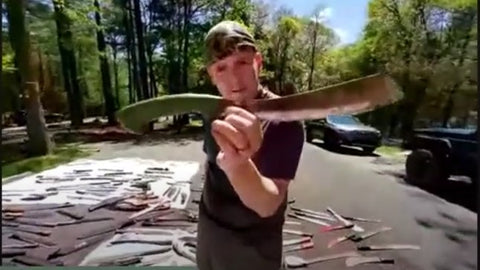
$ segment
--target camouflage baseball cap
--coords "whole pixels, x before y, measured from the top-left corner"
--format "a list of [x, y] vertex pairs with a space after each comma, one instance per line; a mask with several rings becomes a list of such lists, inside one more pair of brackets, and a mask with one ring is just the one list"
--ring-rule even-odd
[[206, 53], [206, 58], [207, 64], [210, 64], [229, 55], [230, 54], [240, 47], [249, 46], [256, 49], [255, 41], [253, 37], [244, 26], [234, 21], [222, 21], [211, 28], [205, 37]]

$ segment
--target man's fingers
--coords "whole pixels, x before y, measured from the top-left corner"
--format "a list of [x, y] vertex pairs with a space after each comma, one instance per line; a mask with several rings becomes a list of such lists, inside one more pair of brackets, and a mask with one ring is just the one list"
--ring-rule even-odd
[[243, 149], [247, 147], [248, 143], [246, 135], [237, 129], [231, 124], [226, 121], [220, 120], [215, 120], [212, 124], [212, 131], [214, 131], [223, 135], [225, 139], [226, 139], [238, 149]]
[[242, 108], [234, 106], [230, 106], [225, 109], [225, 112], [227, 115], [231, 114], [235, 114], [247, 119], [253, 122], [256, 121], [257, 121], [257, 117], [253, 114], [246, 110]]
[[224, 135], [214, 130], [212, 130], [212, 135], [214, 138], [221, 151], [225, 152], [226, 153], [232, 153], [236, 152], [236, 149], [235, 148]]

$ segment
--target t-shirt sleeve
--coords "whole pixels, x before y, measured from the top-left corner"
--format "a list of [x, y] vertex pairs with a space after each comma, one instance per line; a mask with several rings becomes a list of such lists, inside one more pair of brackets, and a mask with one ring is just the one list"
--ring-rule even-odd
[[279, 122], [277, 123], [270, 123], [264, 135], [264, 140], [261, 149], [260, 161], [257, 166], [259, 170], [264, 177], [290, 180], [295, 178], [301, 155], [305, 139], [303, 126], [301, 122]]

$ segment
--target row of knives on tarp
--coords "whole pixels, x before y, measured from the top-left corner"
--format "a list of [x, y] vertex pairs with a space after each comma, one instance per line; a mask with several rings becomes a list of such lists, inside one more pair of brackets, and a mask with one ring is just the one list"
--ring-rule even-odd
[[356, 249], [339, 253], [332, 253], [318, 257], [312, 258], [304, 258], [294, 255], [289, 255], [290, 252], [315, 248], [313, 240], [314, 234], [309, 232], [302, 231], [284, 228], [283, 233], [293, 235], [301, 236], [301, 238], [285, 240], [283, 244], [284, 260], [284, 265], [286, 269], [300, 268], [304, 268], [312, 265], [334, 260], [344, 259], [346, 267], [353, 267], [358, 265], [371, 264], [395, 264], [395, 259], [368, 255], [368, 251], [401, 250], [418, 250], [421, 248], [417, 245], [405, 244], [391, 244], [363, 245], [362, 241], [375, 236], [381, 233], [390, 231], [393, 228], [386, 226], [378, 226], [371, 230], [366, 230], [358, 224], [365, 223], [380, 224], [382, 220], [356, 217], [351, 217], [339, 214], [328, 206], [325, 212], [312, 210], [293, 206], [294, 201], [291, 201], [287, 216], [299, 221], [288, 220], [284, 221], [286, 225], [301, 225], [301, 221], [305, 221], [320, 226], [319, 232], [327, 234], [334, 231], [345, 231], [344, 235], [332, 239], [326, 243], [327, 250], [344, 242], [350, 241], [356, 243]]
[[[44, 201], [48, 198], [57, 196], [58, 198], [47, 202], [56, 202], [75, 201], [81, 203], [83, 202], [91, 204], [101, 201], [108, 197], [126, 195], [148, 189], [150, 183], [160, 181], [166, 183], [162, 187], [169, 185], [166, 190], [162, 190], [162, 192], [167, 192], [172, 200], [181, 208], [186, 205], [189, 195], [187, 191], [189, 181], [177, 181], [171, 176], [175, 173], [167, 167], [152, 167], [144, 170], [142, 174], [134, 174], [133, 172], [121, 169], [90, 169], [74, 170], [58, 173], [54, 176], [40, 174], [35, 176], [35, 182], [32, 186], [36, 189], [12, 189], [6, 188], [2, 189], [2, 202], [10, 203], [15, 202]], [[133, 204], [133, 208], [143, 207]], [[156, 189], [154, 193], [159, 193]]]
[[[181, 246], [179, 254], [191, 260], [191, 249], [195, 247], [192, 243], [193, 235], [196, 230], [196, 224], [198, 220], [197, 214], [191, 211], [171, 208], [171, 202], [176, 193], [176, 186], [172, 185], [160, 196], [154, 195], [147, 190], [126, 195], [108, 198], [96, 204], [85, 207], [81, 211], [71, 203], [52, 206], [43, 205], [27, 206], [23, 205], [9, 206], [2, 205], [2, 235], [19, 241], [23, 244], [2, 244], [2, 258], [14, 258], [8, 263], [33, 266], [52, 266], [64, 265], [61, 258], [101, 243], [114, 234], [120, 234], [125, 233], [127, 229], [132, 230], [138, 230], [142, 228], [181, 228], [189, 234], [172, 242], [161, 241], [157, 243], [143, 243], [151, 245], [164, 245], [161, 249], [135, 254], [99, 262], [98, 265], [130, 265], [134, 264], [149, 265], [153, 263], [142, 262], [142, 257], [167, 252], [166, 243], [170, 243], [170, 248]], [[104, 226], [93, 225], [92, 229], [80, 235], [76, 235], [75, 244], [65, 247], [49, 238], [55, 228], [65, 226], [104, 221], [110, 221]], [[121, 210], [133, 212], [129, 216], [118, 221], [111, 217], [98, 216], [94, 212], [104, 208], [115, 211]], [[65, 221], [57, 222], [48, 222], [50, 214], [57, 214], [65, 217]], [[37, 252], [29, 252], [40, 246], [45, 252], [39, 256]], [[122, 241], [116, 241], [116, 245], [122, 244]], [[38, 219], [46, 219], [44, 223]], [[136, 243], [142, 243], [139, 239]]]

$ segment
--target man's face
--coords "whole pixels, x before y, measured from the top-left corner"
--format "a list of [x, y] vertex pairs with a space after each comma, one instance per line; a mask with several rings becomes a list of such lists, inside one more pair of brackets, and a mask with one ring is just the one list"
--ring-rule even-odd
[[242, 50], [237, 50], [230, 55], [222, 59], [215, 62], [208, 67], [208, 72], [212, 81], [216, 86], [223, 98], [234, 101], [236, 103], [240, 104], [246, 101], [254, 99], [257, 94], [259, 81], [258, 80], [259, 72], [261, 68], [262, 60], [261, 54], [251, 49], [244, 49]]

